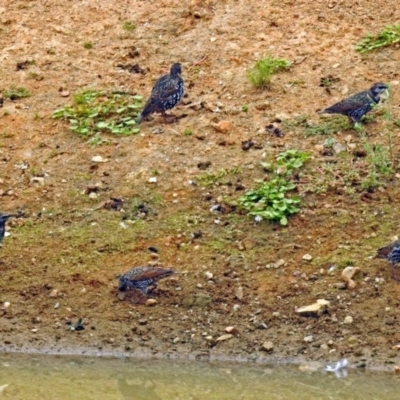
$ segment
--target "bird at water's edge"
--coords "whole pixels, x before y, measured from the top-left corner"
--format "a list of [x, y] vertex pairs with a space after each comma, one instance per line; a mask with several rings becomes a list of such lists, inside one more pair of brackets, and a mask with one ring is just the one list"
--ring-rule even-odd
[[382, 258], [386, 259], [392, 264], [393, 272], [393, 278], [398, 281], [400, 281], [396, 268], [396, 263], [397, 265], [400, 261], [400, 240], [396, 240], [396, 241], [392, 243], [377, 250], [377, 255], [373, 258]]
[[332, 114], [340, 114], [348, 116], [353, 123], [359, 123], [363, 116], [371, 110], [379, 103], [381, 93], [387, 90], [388, 86], [383, 82], [376, 83], [368, 90], [357, 93], [319, 112], [321, 114], [325, 113]]
[[137, 123], [140, 124], [145, 117], [155, 112], [163, 114], [164, 119], [166, 119], [167, 115], [165, 111], [174, 107], [179, 103], [184, 94], [184, 82], [181, 76], [182, 72], [181, 63], [176, 63], [172, 65], [169, 74], [163, 76], [157, 80], [152, 90], [150, 97], [147, 101], [142, 112], [138, 118]]
[[135, 267], [119, 277], [119, 291], [125, 291], [129, 289], [138, 289], [145, 295], [147, 295], [149, 287], [151, 286], [155, 287], [160, 279], [173, 275], [175, 272], [174, 270], [151, 266], [144, 266], [142, 267]]

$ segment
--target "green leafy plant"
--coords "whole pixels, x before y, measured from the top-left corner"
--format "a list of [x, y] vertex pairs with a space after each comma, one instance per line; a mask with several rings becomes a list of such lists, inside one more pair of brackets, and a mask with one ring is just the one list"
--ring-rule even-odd
[[30, 97], [30, 93], [26, 88], [22, 87], [11, 86], [10, 88], [3, 91], [3, 93], [4, 97], [9, 99], [11, 100], [15, 100], [23, 98]]
[[193, 134], [193, 130], [189, 128], [187, 128], [183, 131], [183, 135], [186, 136], [191, 136]]
[[84, 42], [84, 45], [83, 45], [85, 49], [92, 49], [93, 47], [93, 43], [89, 41], [88, 42]]
[[386, 26], [383, 30], [376, 35], [369, 34], [360, 42], [355, 46], [355, 49], [362, 54], [372, 51], [379, 48], [388, 46], [400, 42], [400, 24], [396, 25], [390, 25]]
[[249, 108], [249, 106], [247, 105], [243, 105], [242, 108], [243, 113], [244, 112], [248, 112]]
[[247, 211], [249, 215], [272, 221], [277, 221], [282, 225], [288, 225], [288, 216], [298, 212], [299, 208], [300, 200], [298, 196], [288, 196], [289, 192], [295, 190], [297, 186], [296, 183], [292, 182], [291, 177], [294, 171], [302, 167], [309, 158], [311, 154], [294, 150], [288, 150], [281, 153], [276, 157], [276, 161], [272, 163], [262, 163], [263, 167], [271, 171], [273, 178], [266, 182], [258, 183], [256, 188], [248, 191], [239, 198], [239, 204]]
[[95, 143], [100, 139], [97, 137], [99, 133], [107, 133], [128, 136], [139, 132], [139, 128], [136, 125], [136, 120], [142, 105], [141, 101], [143, 97], [117, 93], [108, 93], [105, 91], [83, 90], [74, 94], [74, 105], [67, 105], [53, 112], [53, 118], [58, 119], [64, 119], [68, 121], [71, 130], [82, 136], [90, 136], [95, 135]]
[[270, 83], [272, 75], [281, 70], [289, 68], [291, 64], [291, 62], [285, 59], [277, 58], [268, 55], [268, 57], [258, 60], [253, 67], [247, 70], [247, 77], [251, 84], [257, 88], [261, 89], [267, 87]]

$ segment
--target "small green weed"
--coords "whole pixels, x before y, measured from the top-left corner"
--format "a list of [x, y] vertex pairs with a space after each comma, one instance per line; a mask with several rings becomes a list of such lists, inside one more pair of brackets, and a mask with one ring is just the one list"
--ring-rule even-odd
[[189, 128], [187, 128], [183, 131], [183, 135], [185, 136], [189, 136], [193, 135], [193, 130]]
[[22, 87], [11, 86], [10, 88], [3, 91], [3, 94], [5, 98], [7, 98], [11, 100], [17, 100], [23, 98], [30, 97], [31, 95], [29, 91], [26, 88]]
[[142, 96], [134, 96], [117, 93], [108, 93], [104, 91], [85, 90], [76, 93], [74, 96], [74, 106], [67, 105], [53, 112], [53, 118], [58, 119], [62, 118], [68, 121], [70, 125], [70, 129], [81, 136], [90, 136], [94, 135], [94, 141], [97, 142], [99, 133], [108, 133], [128, 136], [139, 132], [139, 128], [135, 127], [137, 117], [142, 106], [141, 102]]
[[355, 46], [356, 51], [360, 52], [362, 54], [372, 51], [379, 48], [388, 46], [400, 42], [400, 24], [396, 25], [389, 25], [384, 28], [381, 32], [376, 35], [369, 34], [360, 42]]
[[227, 179], [230, 175], [234, 175], [238, 174], [242, 172], [242, 168], [241, 166], [229, 169], [222, 169], [214, 173], [208, 172], [204, 174], [200, 175], [196, 177], [199, 183], [203, 186], [207, 187], [211, 187], [217, 185], [223, 185], [228, 183], [229, 179]]
[[130, 32], [136, 29], [136, 24], [131, 21], [126, 21], [123, 25], [123, 29], [128, 32]]
[[300, 202], [299, 197], [295, 196], [288, 197], [288, 192], [295, 190], [298, 185], [291, 181], [291, 176], [294, 171], [302, 167], [306, 161], [310, 158], [310, 154], [294, 150], [288, 150], [277, 155], [275, 162], [263, 166], [272, 171], [272, 179], [266, 182], [259, 183], [257, 188], [247, 191], [244, 196], [239, 198], [239, 204], [247, 211], [249, 215], [272, 221], [278, 221], [282, 225], [287, 225], [289, 216], [298, 212], [299, 208], [297, 206]]
[[92, 49], [93, 47], [93, 43], [89, 41], [88, 42], [84, 42], [83, 46], [84, 46], [85, 49]]
[[291, 64], [291, 62], [285, 59], [276, 58], [269, 56], [260, 60], [255, 63], [254, 67], [247, 70], [247, 77], [251, 84], [257, 88], [262, 89], [267, 87], [270, 83], [272, 75], [281, 70], [289, 68]]
[[242, 108], [243, 113], [244, 112], [248, 112], [249, 108], [249, 106], [247, 105], [243, 105]]

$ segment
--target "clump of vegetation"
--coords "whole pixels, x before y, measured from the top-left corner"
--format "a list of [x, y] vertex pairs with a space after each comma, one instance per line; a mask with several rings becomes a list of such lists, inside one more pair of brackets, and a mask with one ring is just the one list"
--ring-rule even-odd
[[309, 122], [307, 115], [301, 115], [292, 119], [283, 120], [282, 122], [286, 129], [295, 130], [299, 130], [303, 132], [306, 137], [310, 136], [321, 135], [331, 135], [340, 131], [347, 130], [353, 127], [352, 126], [347, 117], [342, 116], [338, 116], [333, 118], [329, 117], [324, 118], [320, 124], [313, 124]]
[[223, 185], [228, 183], [229, 181], [228, 177], [232, 175], [238, 174], [242, 172], [242, 168], [240, 167], [236, 167], [229, 169], [221, 169], [214, 173], [210, 172], [204, 173], [206, 174], [198, 175], [196, 178], [201, 185], [207, 187], [211, 187], [217, 185]]
[[138, 133], [139, 129], [136, 125], [136, 120], [142, 107], [141, 96], [134, 96], [123, 93], [108, 93], [105, 91], [83, 90], [74, 94], [74, 104], [65, 106], [54, 111], [53, 118], [58, 119], [64, 119], [68, 121], [71, 130], [82, 136], [93, 136], [98, 137], [99, 133], [107, 133], [126, 136]]
[[183, 135], [186, 136], [191, 136], [193, 134], [193, 130], [191, 128], [187, 128], [183, 131]]
[[93, 43], [89, 41], [88, 42], [84, 42], [84, 48], [87, 49], [92, 49], [93, 47]]
[[134, 30], [135, 28], [136, 30], [136, 24], [131, 21], [126, 21], [123, 25], [123, 29], [128, 32], [130, 32]]
[[294, 150], [288, 150], [279, 154], [274, 162], [270, 163], [262, 163], [263, 167], [272, 173], [272, 178], [266, 182], [259, 183], [256, 188], [248, 191], [243, 196], [239, 198], [239, 203], [250, 215], [260, 219], [264, 219], [272, 221], [278, 221], [282, 225], [287, 225], [288, 221], [288, 216], [295, 214], [299, 211], [298, 207], [300, 200], [298, 196], [289, 196], [289, 192], [296, 190], [297, 184], [291, 180], [294, 171], [302, 167], [309, 158], [311, 154]]
[[22, 87], [11, 86], [10, 88], [3, 91], [3, 93], [4, 97], [9, 99], [12, 100], [17, 100], [23, 98], [30, 97], [30, 93], [26, 88]]
[[378, 48], [385, 47], [400, 42], [400, 24], [396, 25], [390, 25], [386, 26], [383, 30], [376, 35], [369, 34], [360, 42], [355, 46], [356, 50], [362, 54], [372, 51]]
[[251, 84], [257, 88], [262, 89], [267, 87], [270, 83], [272, 75], [281, 70], [289, 68], [291, 64], [291, 62], [285, 59], [277, 58], [271, 56], [258, 60], [255, 64], [254, 67], [247, 70], [247, 77]]

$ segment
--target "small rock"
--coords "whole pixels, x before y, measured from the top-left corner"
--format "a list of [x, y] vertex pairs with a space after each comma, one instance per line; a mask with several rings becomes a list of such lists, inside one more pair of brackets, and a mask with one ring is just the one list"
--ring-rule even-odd
[[353, 279], [352, 279], [355, 274], [361, 269], [357, 267], [348, 266], [342, 271], [341, 276], [342, 280], [346, 282], [346, 284], [347, 288], [351, 289], [355, 288], [356, 285]]
[[177, 337], [173, 339], [173, 343], [175, 344], [179, 343], [180, 339], [181, 338]]
[[7, 301], [3, 303], [3, 307], [5, 310], [9, 308], [11, 304], [11, 303]]
[[227, 120], [222, 120], [217, 123], [211, 123], [211, 126], [217, 131], [221, 133], [226, 133], [230, 132], [233, 128], [233, 123]]
[[217, 341], [223, 341], [231, 339], [234, 336], [231, 334], [226, 334], [222, 335], [215, 340]]
[[150, 177], [148, 180], [149, 183], [157, 183], [157, 177]]
[[91, 161], [94, 162], [99, 163], [103, 163], [108, 162], [108, 159], [106, 159], [99, 155], [92, 157]]
[[63, 90], [60, 92], [60, 96], [63, 97], [68, 97], [70, 94], [71, 93], [67, 90]]
[[306, 261], [310, 261], [314, 258], [309, 254], [304, 254], [306, 255], [303, 255], [302, 259]]
[[235, 311], [235, 312], [239, 310], [240, 309], [240, 305], [238, 304], [234, 304], [233, 307], [233, 311]]
[[334, 282], [333, 287], [337, 289], [343, 290], [347, 288], [347, 284], [343, 282], [337, 282], [339, 283], [335, 283]]
[[274, 317], [280, 317], [280, 312], [273, 312], [272, 315]]
[[243, 288], [244, 287], [240, 286], [235, 290], [235, 296], [238, 300], [242, 300], [244, 295], [243, 292]]
[[346, 316], [344, 320], [344, 323], [347, 324], [352, 324], [353, 322], [353, 317], [351, 316]]
[[308, 306], [304, 306], [297, 309], [296, 312], [301, 315], [307, 317], [319, 317], [328, 311], [327, 310], [327, 309], [330, 304], [330, 302], [326, 300], [322, 299], [318, 299], [314, 304]]
[[340, 143], [336, 143], [333, 145], [333, 149], [336, 154], [340, 154], [342, 152], [346, 150], [345, 146], [344, 146]]
[[43, 177], [32, 177], [30, 180], [31, 184], [36, 184], [40, 186], [44, 186], [45, 185], [45, 181]]
[[329, 351], [329, 346], [325, 343], [320, 345], [320, 349], [324, 351]]
[[34, 327], [36, 328], [31, 329], [31, 332], [36, 333], [38, 330], [38, 328]]
[[148, 306], [155, 306], [157, 304], [157, 300], [149, 298], [148, 300], [147, 298], [145, 305]]
[[145, 318], [140, 319], [138, 321], [139, 325], [146, 325], [147, 323], [147, 319]]
[[237, 330], [238, 329], [232, 326], [227, 327], [225, 328], [225, 332], [226, 332], [233, 335], [236, 335], [240, 332]]
[[58, 296], [58, 290], [56, 289], [54, 289], [50, 292], [49, 297], [53, 298]]
[[58, 302], [54, 305], [54, 309], [58, 309], [60, 307], [60, 303]]
[[313, 342], [314, 340], [313, 336], [311, 335], [304, 337], [304, 342], [309, 343]]
[[211, 272], [207, 271], [206, 273], [205, 271], [205, 275], [208, 280], [212, 280], [213, 278], [213, 274]]
[[400, 367], [396, 365], [393, 367], [393, 370], [394, 374], [399, 374], [400, 372]]
[[273, 343], [271, 341], [267, 341], [263, 343], [261, 349], [267, 352], [272, 352], [274, 347]]

